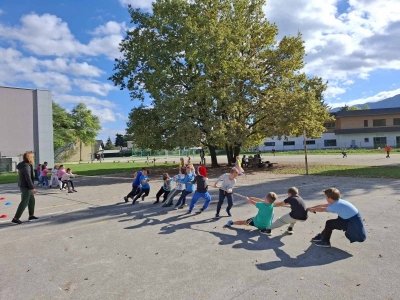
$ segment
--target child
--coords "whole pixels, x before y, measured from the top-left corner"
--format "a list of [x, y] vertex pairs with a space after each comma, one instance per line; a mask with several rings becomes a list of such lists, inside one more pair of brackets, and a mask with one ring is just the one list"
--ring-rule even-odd
[[255, 205], [258, 210], [258, 212], [256, 216], [247, 220], [243, 220], [235, 221], [229, 220], [224, 227], [230, 227], [233, 225], [242, 225], [253, 226], [259, 229], [262, 233], [266, 233], [267, 235], [271, 235], [271, 225], [273, 217], [274, 206], [273, 203], [277, 199], [277, 195], [273, 192], [271, 192], [266, 195], [265, 199], [261, 199], [253, 197], [248, 197], [246, 198], [249, 203]]
[[196, 175], [192, 182], [196, 184], [197, 186], [195, 194], [193, 196], [190, 204], [188, 213], [192, 213], [192, 211], [195, 205], [200, 198], [206, 199], [205, 200], [205, 201], [202, 208], [198, 211], [198, 213], [202, 213], [203, 211], [207, 209], [208, 206], [211, 201], [211, 197], [209, 193], [208, 194], [207, 175], [207, 170], [205, 166], [200, 166], [198, 169], [198, 175]]
[[296, 222], [308, 220], [307, 219], [308, 216], [306, 206], [302, 198], [300, 197], [298, 189], [296, 187], [292, 187], [288, 189], [288, 197], [284, 201], [278, 202], [274, 204], [275, 207], [290, 206], [291, 212], [282, 216], [273, 222], [271, 229], [275, 229], [285, 225], [289, 224], [287, 231], [288, 234], [293, 234], [293, 228]]
[[172, 187], [172, 180], [169, 176], [168, 173], [164, 173], [163, 176], [163, 185], [157, 193], [156, 196], [156, 201], [153, 203], [155, 204], [159, 203], [159, 199], [163, 194], [163, 199], [162, 203], [164, 203], [167, 199], [168, 196], [171, 191]]
[[226, 211], [229, 217], [230, 215], [231, 217], [230, 210], [233, 205], [233, 201], [232, 197], [233, 187], [234, 187], [236, 183], [236, 179], [238, 175], [238, 171], [235, 167], [231, 169], [230, 173], [226, 173], [221, 176], [218, 179], [216, 183], [215, 181], [214, 187], [219, 187], [216, 185], [220, 182], [223, 182], [222, 183], [219, 189], [219, 201], [217, 207], [216, 216], [214, 217], [219, 218], [220, 216], [219, 217], [220, 210], [224, 201], [225, 197], [227, 198], [228, 204]]
[[366, 240], [366, 235], [361, 216], [360, 215], [356, 207], [349, 202], [340, 198], [340, 191], [335, 188], [330, 188], [324, 191], [325, 196], [328, 203], [311, 207], [308, 210], [312, 212], [329, 212], [338, 214], [338, 218], [326, 221], [325, 227], [323, 231], [312, 239], [316, 246], [323, 247], [331, 247], [330, 240], [333, 229], [345, 231], [345, 236], [349, 239], [351, 243], [356, 242], [362, 242]]
[[175, 187], [169, 194], [166, 201], [163, 206], [164, 207], [168, 207], [173, 205], [173, 198], [179, 194], [185, 189], [185, 185], [183, 183], [179, 182], [179, 180], [183, 180], [185, 176], [186, 169], [183, 167], [184, 168], [179, 168], [179, 174], [175, 176], [174, 176], [173, 180], [176, 182], [176, 186]]
[[139, 186], [140, 188], [140, 177], [141, 177], [144, 170], [146, 170], [147, 169], [143, 168], [142, 169], [134, 174], [134, 178], [132, 182], [132, 188], [130, 192], [124, 197], [124, 201], [127, 203], [129, 200], [129, 198], [133, 198], [132, 199], [140, 192]]
[[60, 165], [57, 172], [57, 178], [58, 176], [60, 190], [62, 190], [64, 185], [63, 185], [62, 181], [62, 177], [66, 172], [66, 171], [63, 165]]
[[57, 174], [58, 172], [59, 166], [57, 165], [55, 165], [51, 171], [50, 187], [51, 189], [54, 183], [55, 186], [59, 186], [59, 182]]
[[185, 166], [184, 158], [182, 156], [180, 159], [180, 167], [182, 168], [186, 167]]
[[48, 174], [48, 170], [46, 165], [44, 164], [43, 163], [41, 172], [40, 176], [41, 180], [40, 181], [42, 186], [44, 187], [48, 187], [49, 185]]
[[175, 206], [175, 209], [183, 209], [185, 205], [186, 200], [186, 196], [192, 193], [194, 189], [193, 183], [192, 182], [194, 179], [194, 173], [192, 173], [192, 171], [191, 166], [187, 166], [186, 169], [186, 174], [184, 178], [182, 179], [178, 179], [178, 182], [183, 183], [185, 186], [185, 190], [183, 190], [179, 199]]
[[[66, 173], [64, 173], [61, 179], [63, 185], [62, 187], [63, 189], [66, 185], [68, 188], [68, 193], [70, 193], [77, 192], [74, 187], [74, 185], [71, 179], [71, 178], [75, 177], [75, 176], [70, 168], [67, 168]], [[71, 189], [72, 187], [72, 191]]]
[[136, 196], [133, 199], [132, 205], [134, 205], [137, 199], [142, 198], [142, 201], [144, 201], [144, 198], [149, 195], [150, 192], [149, 177], [147, 176], [148, 172], [146, 169], [143, 169], [141, 173], [142, 173], [140, 177], [139, 178], [140, 185], [140, 189]]

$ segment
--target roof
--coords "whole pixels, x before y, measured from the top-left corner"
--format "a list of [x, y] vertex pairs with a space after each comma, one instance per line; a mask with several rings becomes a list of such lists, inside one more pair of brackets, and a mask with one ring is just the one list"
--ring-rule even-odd
[[34, 88], [29, 88], [19, 87], [5, 86], [1, 86], [0, 84], [0, 88], [15, 89], [29, 90], [33, 91], [37, 90], [42, 91], [49, 91], [48, 89]]
[[347, 117], [368, 116], [375, 116], [393, 114], [400, 114], [400, 107], [397, 107], [393, 108], [374, 109], [358, 110], [339, 111], [335, 113], [334, 114], [336, 118]]

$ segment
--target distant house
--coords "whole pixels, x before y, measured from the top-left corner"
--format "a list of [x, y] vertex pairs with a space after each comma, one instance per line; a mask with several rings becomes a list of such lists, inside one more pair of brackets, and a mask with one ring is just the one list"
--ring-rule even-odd
[[[388, 144], [394, 147], [400, 147], [400, 107], [398, 108], [372, 109], [343, 111], [332, 113], [335, 117], [336, 121], [326, 125], [327, 131], [319, 138], [313, 139], [307, 138], [306, 143], [309, 149], [353, 148], [381, 148]], [[266, 138], [263, 145], [259, 145], [259, 150], [266, 151], [270, 151], [274, 149], [278, 151], [295, 150], [299, 150], [304, 148], [304, 141], [303, 137], [288, 137], [282, 138], [276, 137]]]

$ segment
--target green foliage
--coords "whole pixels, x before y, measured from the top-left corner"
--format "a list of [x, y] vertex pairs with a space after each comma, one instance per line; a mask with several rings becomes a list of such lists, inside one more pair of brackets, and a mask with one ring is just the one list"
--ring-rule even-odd
[[53, 101], [53, 132], [54, 150], [56, 151], [66, 145], [75, 141], [75, 138], [73, 126], [73, 120], [70, 113], [65, 109], [58, 104]]
[[[267, 1], [261, 0], [158, 0], [153, 5], [153, 15], [130, 8], [133, 27], [121, 44], [122, 58], [116, 61], [111, 80], [117, 85], [130, 91], [132, 99], [143, 99], [145, 94], [150, 95], [153, 101], [151, 109], [140, 107], [132, 110], [127, 131], [132, 134], [137, 145], [154, 149], [175, 147], [180, 144], [187, 146], [200, 143], [210, 146], [216, 146], [239, 150], [241, 146], [256, 146], [268, 135], [299, 134], [296, 128], [307, 129], [310, 135], [319, 135], [327, 118], [327, 110], [322, 100], [322, 92], [326, 87], [318, 77], [309, 79], [300, 71], [304, 65], [304, 46], [301, 36], [285, 37], [277, 43], [278, 28], [265, 18], [263, 7]], [[295, 117], [289, 120], [293, 112]]]
[[124, 147], [126, 146], [126, 142], [123, 135], [121, 134], [116, 134], [115, 145], [117, 147]]
[[99, 120], [97, 116], [93, 115], [91, 111], [87, 108], [85, 104], [79, 102], [73, 109], [71, 114], [73, 122], [73, 128], [75, 132], [75, 135], [80, 142], [87, 144], [94, 142], [97, 135], [101, 128]]
[[109, 136], [104, 147], [104, 150], [110, 150], [114, 149], [114, 146], [110, 137]]

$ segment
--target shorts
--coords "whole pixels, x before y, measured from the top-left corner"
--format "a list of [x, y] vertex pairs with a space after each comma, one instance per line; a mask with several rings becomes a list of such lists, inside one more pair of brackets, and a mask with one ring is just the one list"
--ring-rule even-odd
[[246, 220], [246, 224], [250, 226], [255, 226], [254, 223], [254, 222], [253, 218], [250, 218]]

